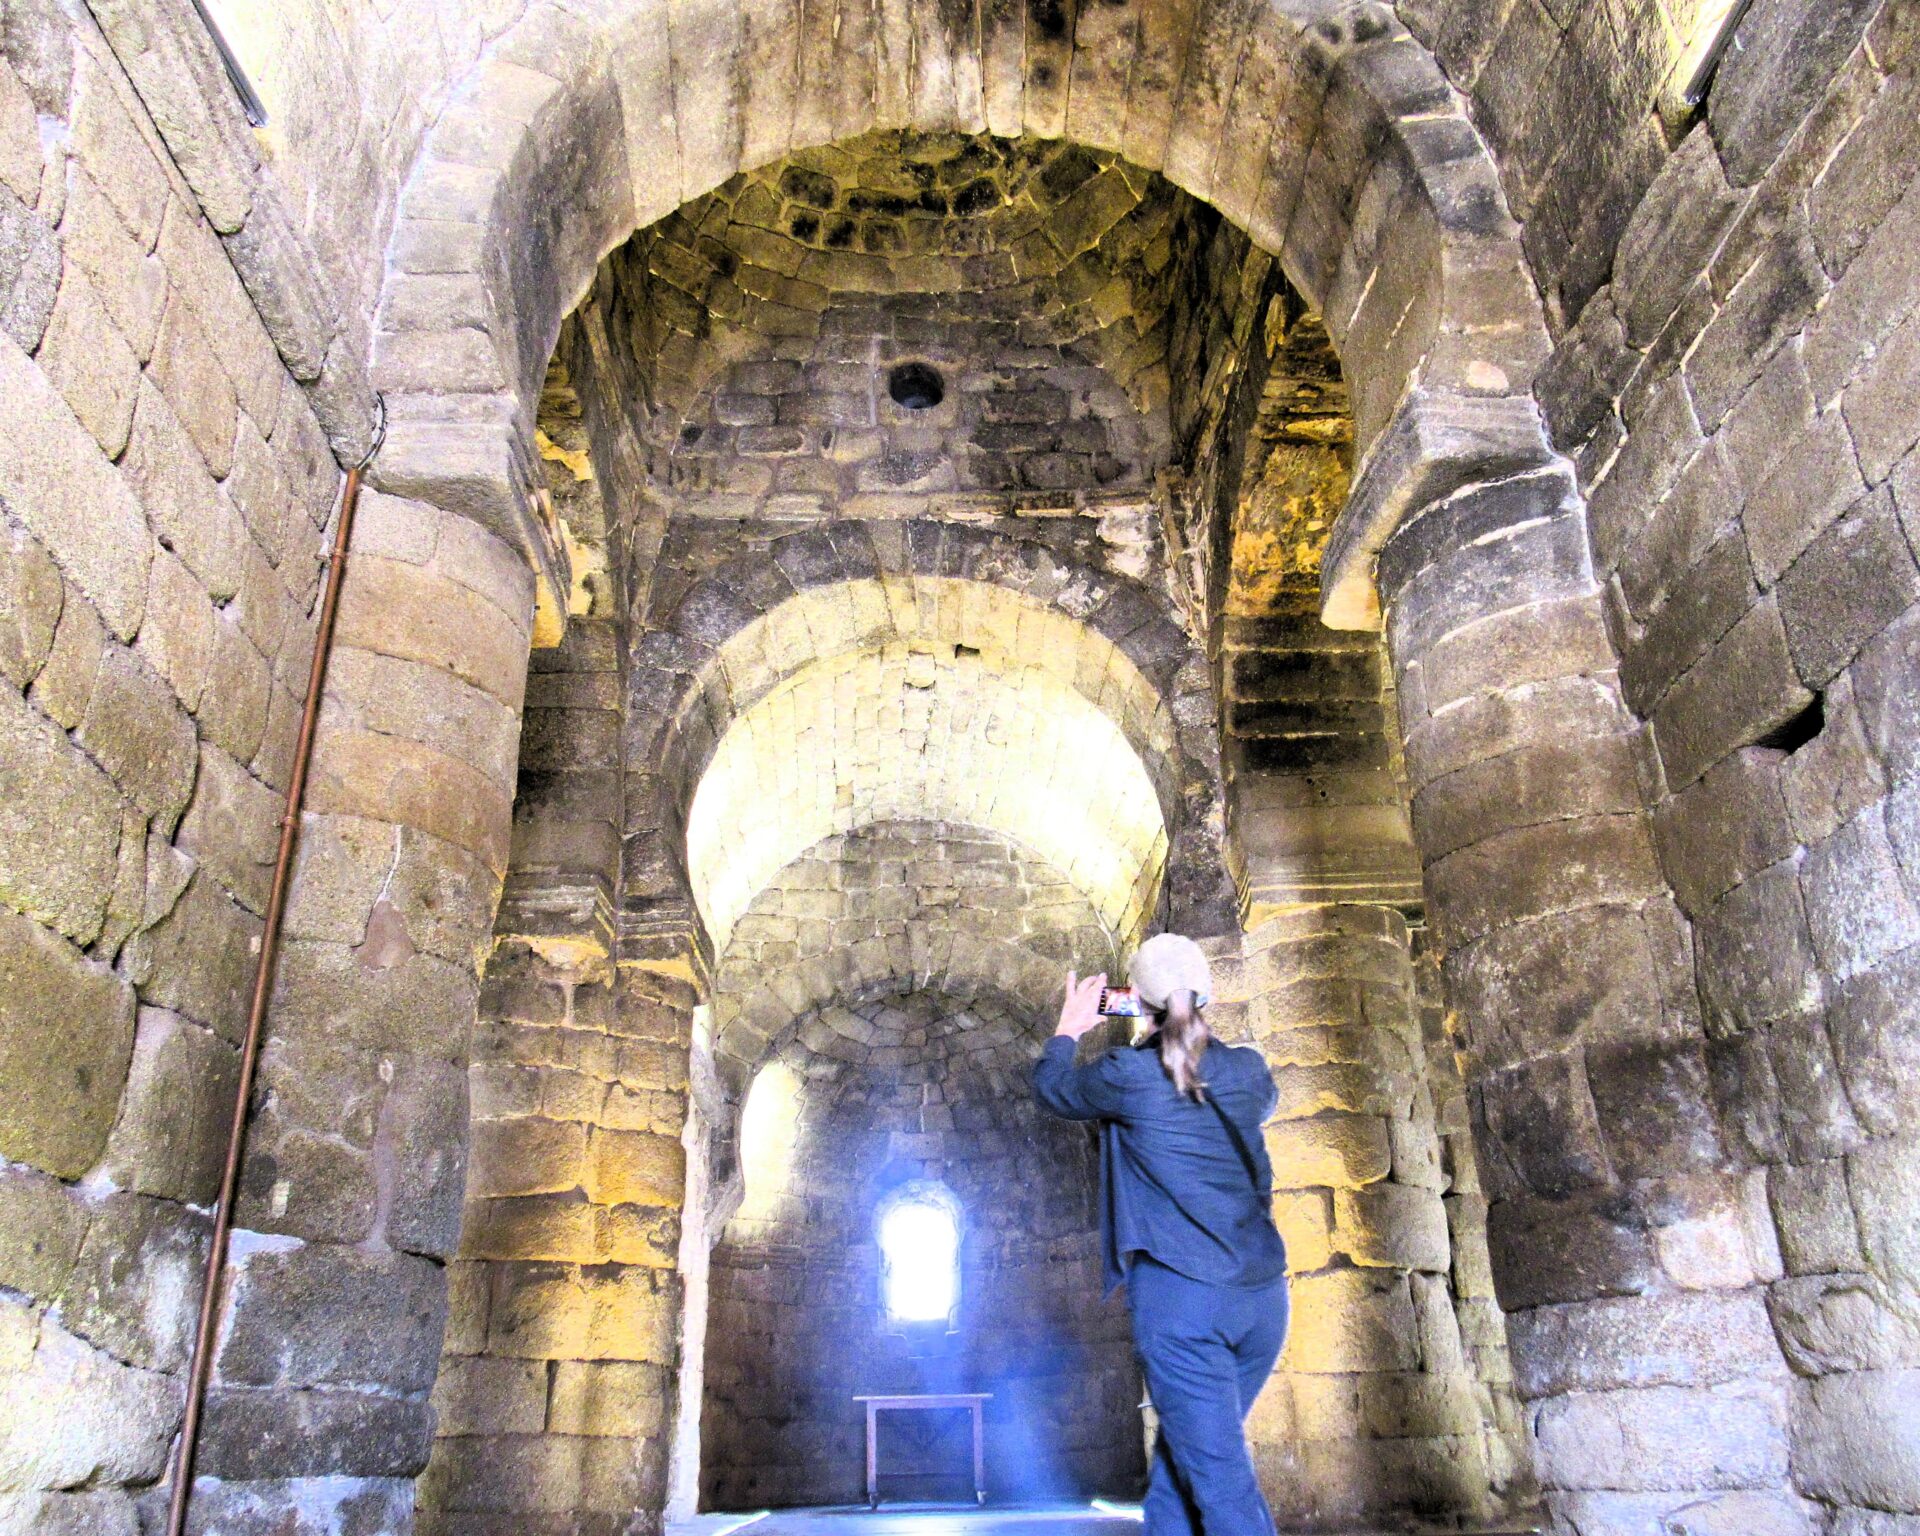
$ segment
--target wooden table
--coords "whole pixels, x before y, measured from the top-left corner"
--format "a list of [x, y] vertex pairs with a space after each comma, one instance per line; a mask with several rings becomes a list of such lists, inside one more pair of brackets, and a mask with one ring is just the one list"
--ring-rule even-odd
[[878, 1507], [877, 1414], [889, 1410], [930, 1410], [964, 1408], [971, 1410], [973, 1481], [977, 1503], [984, 1504], [984, 1446], [982, 1404], [993, 1396], [988, 1393], [948, 1393], [941, 1394], [856, 1395], [854, 1400], [865, 1405], [867, 1497], [870, 1509]]

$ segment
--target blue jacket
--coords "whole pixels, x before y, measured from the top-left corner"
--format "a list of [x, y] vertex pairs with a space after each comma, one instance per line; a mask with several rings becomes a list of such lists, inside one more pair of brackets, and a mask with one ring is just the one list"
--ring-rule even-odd
[[[1051, 1037], [1034, 1072], [1034, 1092], [1041, 1106], [1063, 1118], [1101, 1121], [1104, 1267], [1109, 1291], [1123, 1281], [1131, 1254], [1143, 1253], [1190, 1278], [1213, 1284], [1257, 1287], [1285, 1275], [1286, 1251], [1271, 1216], [1272, 1173], [1261, 1128], [1278, 1101], [1271, 1073], [1259, 1050], [1211, 1045], [1200, 1068], [1212, 1103], [1197, 1103], [1180, 1095], [1163, 1068], [1155, 1042], [1112, 1050], [1086, 1066], [1074, 1067], [1075, 1043], [1064, 1036]], [[1256, 1167], [1257, 1185], [1221, 1120], [1221, 1110], [1231, 1119]]]

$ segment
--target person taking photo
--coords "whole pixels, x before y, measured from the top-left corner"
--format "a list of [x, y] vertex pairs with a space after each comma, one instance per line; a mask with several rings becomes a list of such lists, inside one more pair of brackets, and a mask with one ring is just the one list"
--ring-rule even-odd
[[1139, 946], [1128, 974], [1151, 1028], [1135, 1044], [1116, 1047], [1084, 1066], [1074, 1065], [1078, 1040], [1101, 1022], [1106, 976], [1069, 977], [1058, 1025], [1033, 1073], [1037, 1101], [1055, 1116], [1100, 1124], [1104, 1266], [1107, 1292], [1125, 1283], [1136, 1351], [1160, 1425], [1144, 1505], [1145, 1536], [1271, 1536], [1274, 1527], [1245, 1438], [1244, 1421], [1283, 1348], [1288, 1324], [1286, 1253], [1271, 1214], [1272, 1175], [1261, 1128], [1278, 1101], [1271, 1073], [1259, 1050], [1214, 1044], [1204, 1018], [1212, 981], [1205, 955], [1190, 938], [1161, 933]]

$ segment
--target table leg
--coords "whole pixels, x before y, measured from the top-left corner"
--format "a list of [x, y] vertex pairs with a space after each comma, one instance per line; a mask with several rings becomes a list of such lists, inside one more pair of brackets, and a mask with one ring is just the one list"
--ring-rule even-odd
[[973, 1470], [977, 1504], [983, 1505], [985, 1500], [983, 1426], [982, 1405], [976, 1401], [972, 1406], [973, 1452]]
[[869, 1403], [866, 1407], [866, 1480], [869, 1509], [878, 1509], [877, 1476], [876, 1414], [875, 1405]]

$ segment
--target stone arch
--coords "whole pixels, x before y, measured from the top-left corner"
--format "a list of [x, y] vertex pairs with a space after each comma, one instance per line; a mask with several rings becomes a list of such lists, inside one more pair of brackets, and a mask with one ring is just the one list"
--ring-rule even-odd
[[530, 467], [531, 410], [563, 315], [587, 289], [599, 259], [631, 232], [746, 169], [800, 149], [889, 127], [1074, 138], [1158, 171], [1247, 231], [1321, 309], [1350, 370], [1361, 474], [1328, 554], [1324, 586], [1329, 622], [1353, 628], [1377, 624], [1371, 558], [1399, 518], [1468, 481], [1553, 461], [1528, 392], [1548, 340], [1493, 161], [1433, 58], [1379, 0], [1243, 10], [1215, 2], [1157, 12], [1088, 12], [1074, 29], [992, 12], [965, 27], [906, 0], [840, 13], [730, 0], [582, 10], [548, 1], [533, 5], [459, 84], [419, 157], [398, 213], [376, 328], [374, 376], [393, 404], [394, 425], [377, 474], [382, 483], [470, 513], [517, 542], [555, 592], [565, 557], [537, 509]]
[[1160, 906], [1175, 925], [1207, 935], [1233, 929], [1237, 902], [1225, 861], [1218, 743], [1208, 722], [1212, 680], [1204, 655], [1173, 618], [1170, 602], [1137, 582], [1041, 545], [968, 525], [912, 521], [889, 525], [844, 524], [789, 534], [715, 572], [688, 591], [657, 628], [639, 641], [629, 678], [628, 953], [642, 960], [650, 948], [708, 947], [713, 914], [696, 911], [694, 871], [688, 863], [689, 811], [730, 727], [809, 668], [847, 654], [935, 641], [979, 652], [1003, 625], [1014, 637], [993, 660], [1050, 680], [1111, 721], [1151, 786], [1163, 841], [1139, 860], [1147, 879], [1132, 901], [1106, 914], [1114, 932], [1133, 930], [1153, 911], [1152, 890], [1166, 870]]

